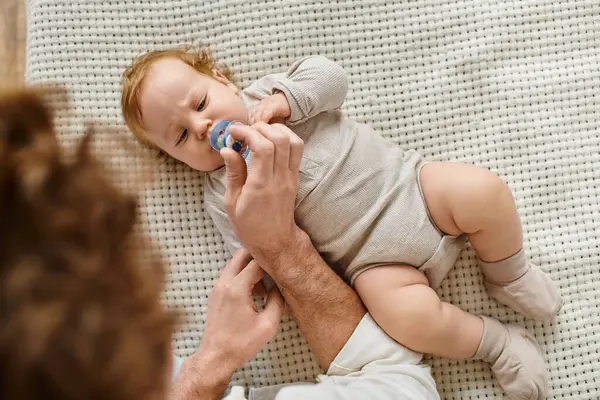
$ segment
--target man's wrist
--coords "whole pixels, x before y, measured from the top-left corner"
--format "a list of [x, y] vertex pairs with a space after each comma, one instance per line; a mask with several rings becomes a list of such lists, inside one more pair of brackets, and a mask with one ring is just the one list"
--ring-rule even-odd
[[272, 278], [277, 285], [295, 317], [299, 321], [300, 328], [324, 370], [328, 369], [331, 363], [350, 337], [365, 314], [365, 309], [355, 291], [351, 288], [329, 267], [315, 248], [307, 234], [299, 228], [293, 234], [285, 251], [281, 251], [272, 257], [258, 262]]
[[[311, 270], [314, 266], [312, 258], [316, 255], [320, 258], [307, 234], [297, 226], [295, 226], [287, 245], [278, 252], [274, 252], [262, 254], [260, 258], [259, 263], [264, 270], [275, 280], [280, 288], [284, 289], [289, 286], [294, 287], [308, 276], [313, 275]], [[298, 268], [299, 264], [303, 267]]]
[[182, 366], [181, 371], [174, 383], [169, 400], [176, 400], [180, 399], [191, 400], [206, 400], [221, 399], [236, 369], [224, 363], [225, 359], [219, 353], [201, 345], [199, 349], [193, 354], [186, 358]]
[[199, 370], [211, 377], [215, 384], [219, 384], [224, 382], [227, 384], [233, 375], [240, 366], [236, 365], [233, 365], [233, 359], [220, 351], [220, 349], [214, 349], [203, 343], [191, 357], [196, 366], [196, 369]]

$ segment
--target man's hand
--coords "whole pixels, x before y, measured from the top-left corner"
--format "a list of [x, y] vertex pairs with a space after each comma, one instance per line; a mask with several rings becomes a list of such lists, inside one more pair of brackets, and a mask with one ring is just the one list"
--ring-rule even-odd
[[303, 141], [284, 125], [278, 124], [268, 125], [264, 123], [259, 123], [252, 126], [236, 125], [229, 128], [234, 137], [245, 141], [253, 152], [251, 172], [247, 175], [246, 163], [238, 154], [227, 148], [221, 150], [227, 169], [228, 183], [225, 195], [225, 207], [232, 226], [245, 247], [250, 251], [259, 264], [265, 265], [280, 253], [285, 251], [296, 242], [297, 236], [300, 231], [294, 220], [295, 199], [298, 188], [298, 178], [303, 149]]
[[208, 299], [208, 309], [203, 343], [200, 348], [202, 352], [214, 353], [220, 359], [219, 364], [228, 366], [233, 373], [244, 364], [254, 357], [275, 334], [284, 308], [283, 298], [276, 287], [272, 289], [267, 298], [264, 310], [259, 313], [256, 309], [252, 294], [254, 288], [262, 279], [264, 272], [245, 249], [240, 249], [233, 257], [223, 270]]
[[251, 127], [239, 125], [229, 128], [234, 137], [245, 141], [253, 152], [251, 171], [247, 174], [245, 162], [239, 154], [230, 149], [222, 149], [221, 153], [226, 163], [228, 182], [225, 198], [225, 207], [232, 226], [239, 238], [257, 261], [273, 279], [280, 289], [292, 313], [298, 321], [300, 328], [324, 370], [328, 369], [330, 364], [345, 344], [365, 314], [365, 309], [358, 296], [325, 262], [312, 244], [308, 235], [296, 225], [294, 215], [300, 162], [302, 158], [303, 142], [290, 130], [283, 125], [259, 123]]
[[275, 334], [284, 308], [284, 301], [276, 286], [269, 293], [263, 312], [257, 312], [252, 295], [253, 289], [261, 279], [264, 273], [246, 250], [240, 249], [233, 257], [223, 270], [209, 297], [205, 331], [203, 342], [195, 353], [184, 361], [181, 372], [173, 384], [169, 394], [169, 400], [204, 400], [221, 399], [229, 381], [237, 369], [254, 357]]
[[249, 112], [249, 124], [252, 125], [260, 122], [269, 123], [284, 123], [286, 119], [290, 117], [291, 111], [289, 103], [285, 94], [280, 92], [265, 98], [255, 107]]

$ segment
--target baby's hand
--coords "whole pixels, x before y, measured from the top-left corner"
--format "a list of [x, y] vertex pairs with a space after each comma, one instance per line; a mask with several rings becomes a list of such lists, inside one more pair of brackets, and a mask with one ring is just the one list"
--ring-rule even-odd
[[255, 107], [249, 112], [249, 124], [252, 125], [259, 122], [270, 123], [284, 123], [286, 119], [290, 117], [291, 111], [287, 98], [283, 93], [279, 92], [264, 99]]

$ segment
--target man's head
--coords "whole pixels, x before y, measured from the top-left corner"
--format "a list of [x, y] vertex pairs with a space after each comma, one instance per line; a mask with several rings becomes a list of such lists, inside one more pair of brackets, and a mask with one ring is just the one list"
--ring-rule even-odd
[[163, 275], [161, 264], [135, 250], [142, 241], [134, 241], [133, 231], [138, 212], [135, 199], [122, 193], [111, 184], [97, 162], [90, 155], [86, 138], [71, 161], [64, 159], [53, 128], [51, 114], [33, 91], [0, 95], [0, 310], [2, 321], [0, 325], [0, 399], [110, 399], [133, 400], [157, 398], [164, 394], [169, 375], [170, 347], [174, 318], [164, 310], [160, 297]]
[[247, 123], [248, 113], [243, 101], [239, 96], [239, 90], [231, 81], [231, 75], [226, 68], [219, 68], [207, 46], [193, 51], [186, 48], [161, 51], [151, 51], [134, 60], [133, 64], [124, 72], [121, 104], [125, 122], [141, 142], [150, 145], [200, 171], [209, 171], [222, 167], [223, 161], [219, 153], [210, 147], [208, 133], [212, 124], [219, 120], [233, 120]]

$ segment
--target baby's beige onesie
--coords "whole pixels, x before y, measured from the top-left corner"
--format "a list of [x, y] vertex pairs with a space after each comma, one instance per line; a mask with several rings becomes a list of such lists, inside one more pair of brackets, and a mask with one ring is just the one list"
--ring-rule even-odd
[[[348, 87], [347, 75], [340, 66], [324, 57], [316, 56], [297, 60], [287, 72], [269, 75], [259, 80], [241, 93], [249, 109], [265, 98], [279, 91], [286, 95], [292, 112], [287, 124], [306, 143], [301, 164], [295, 215], [298, 226], [306, 232], [326, 262], [351, 284], [360, 273], [374, 267], [389, 264], [406, 264], [418, 268], [428, 276], [431, 287], [437, 287], [455, 262], [463, 246], [465, 238], [445, 235], [436, 227], [429, 215], [420, 189], [419, 172], [425, 161], [415, 151], [404, 151], [397, 145], [383, 138], [367, 125], [355, 122], [336, 110], [344, 101]], [[206, 174], [205, 189], [205, 206], [232, 253], [242, 245], [230, 227], [224, 207], [226, 176], [224, 167]], [[251, 156], [247, 161], [251, 168]]]

